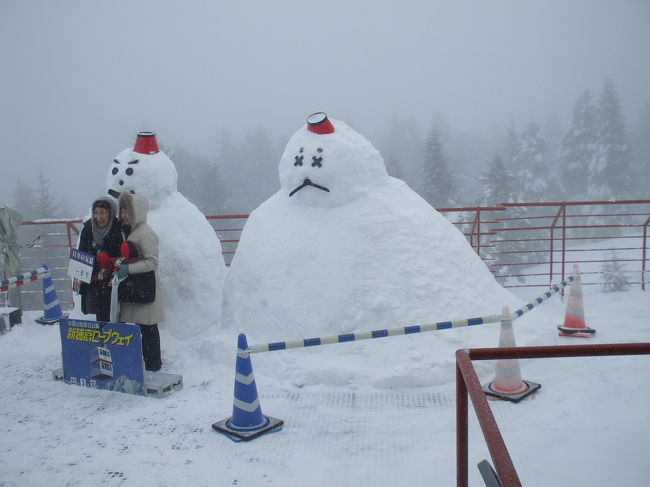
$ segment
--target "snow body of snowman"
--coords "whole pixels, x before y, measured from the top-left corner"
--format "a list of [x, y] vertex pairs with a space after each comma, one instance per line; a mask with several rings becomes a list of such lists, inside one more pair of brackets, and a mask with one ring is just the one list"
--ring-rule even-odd
[[221, 244], [212, 227], [198, 208], [177, 191], [177, 172], [175, 166], [168, 156], [158, 148], [155, 136], [152, 132], [139, 132], [134, 147], [125, 149], [116, 156], [107, 175], [107, 193], [117, 199], [120, 192], [127, 191], [143, 195], [149, 202], [148, 222], [159, 237], [159, 271], [165, 302], [165, 328], [180, 338], [198, 334], [210, 327], [218, 324], [221, 312], [221, 298], [226, 271]]
[[388, 176], [381, 156], [368, 140], [342, 122], [328, 119], [321, 113], [313, 115], [289, 140], [279, 165], [281, 189], [253, 212], [247, 222], [224, 285], [224, 322], [249, 335], [255, 343], [322, 336], [497, 314], [505, 304], [513, 306], [518, 300], [500, 286], [460, 232], [402, 181]]

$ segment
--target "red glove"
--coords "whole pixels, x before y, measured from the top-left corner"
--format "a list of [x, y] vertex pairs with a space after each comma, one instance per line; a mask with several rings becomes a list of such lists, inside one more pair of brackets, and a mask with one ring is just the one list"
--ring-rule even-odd
[[113, 270], [114, 264], [116, 259], [109, 256], [106, 252], [101, 251], [96, 254], [96, 260], [98, 264], [101, 268], [107, 269], [111, 271]]
[[131, 242], [124, 241], [126, 242], [122, 242], [120, 249], [121, 256], [127, 260], [127, 263], [132, 263], [136, 261], [138, 256], [137, 250], [134, 244]]

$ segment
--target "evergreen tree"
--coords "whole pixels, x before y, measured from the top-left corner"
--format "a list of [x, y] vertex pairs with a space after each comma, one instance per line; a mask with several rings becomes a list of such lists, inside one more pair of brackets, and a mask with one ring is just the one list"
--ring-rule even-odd
[[[419, 188], [419, 170], [422, 158], [422, 149], [423, 143], [419, 128], [414, 121], [402, 121], [397, 115], [393, 115], [388, 122], [385, 132], [378, 142], [377, 147], [382, 154], [388, 154], [398, 159], [401, 162], [402, 176], [396, 176], [403, 180], [413, 188]], [[388, 169], [390, 172], [389, 161], [386, 161]]]
[[503, 161], [506, 169], [513, 175], [516, 168], [515, 167], [515, 159], [521, 151], [521, 140], [519, 134], [513, 121], [510, 122], [506, 130], [504, 142], [503, 153], [504, 154]]
[[500, 203], [510, 202], [513, 200], [512, 187], [512, 176], [506, 168], [501, 156], [497, 152], [489, 162], [487, 169], [480, 177], [481, 187], [481, 197], [479, 203], [486, 206], [494, 205]]
[[217, 213], [220, 207], [223, 183], [221, 174], [215, 162], [203, 156], [192, 153], [181, 147], [175, 147], [166, 151], [169, 157], [173, 160], [178, 172], [178, 190], [189, 200], [193, 203], [206, 215]]
[[610, 250], [610, 255], [607, 261], [603, 263], [602, 268], [603, 284], [602, 291], [607, 293], [610, 292], [624, 291], [629, 289], [630, 285], [627, 280], [627, 276], [624, 267], [619, 260], [618, 256], [614, 250]]
[[37, 216], [36, 218], [42, 219], [53, 218], [57, 215], [58, 211], [56, 200], [50, 189], [50, 180], [41, 167], [39, 167], [37, 179], [37, 185], [35, 199]]
[[33, 188], [26, 184], [20, 179], [18, 179], [13, 192], [13, 208], [17, 210], [22, 216], [24, 221], [32, 220], [38, 217], [38, 212], [36, 204], [36, 196], [34, 188]]
[[55, 215], [56, 218], [67, 219], [74, 219], [71, 207], [69, 201], [65, 195], [60, 195], [58, 198], [58, 202], [56, 206], [57, 211]]
[[597, 108], [594, 104], [590, 93], [587, 89], [575, 103], [571, 125], [562, 138], [561, 151], [562, 164], [560, 174], [564, 198], [568, 200], [582, 200], [587, 198], [589, 177], [588, 173], [590, 162], [594, 159], [597, 144], [599, 119]]
[[650, 100], [647, 100], [642, 111], [639, 125], [634, 138], [633, 163], [632, 171], [635, 181], [633, 198], [647, 198], [650, 185]]
[[278, 165], [282, 152], [278, 153], [264, 128], [260, 126], [255, 130], [246, 134], [240, 149], [241, 158], [240, 167], [240, 185], [244, 189], [245, 205], [249, 211], [255, 208], [279, 189]]
[[454, 205], [456, 198], [456, 188], [455, 179], [449, 168], [446, 154], [442, 144], [440, 134], [437, 128], [433, 127], [429, 133], [426, 140], [424, 150], [424, 165], [421, 172], [420, 185], [420, 193], [425, 200], [435, 207], [449, 207]]
[[590, 178], [589, 185], [590, 196], [595, 199], [625, 199], [630, 197], [630, 190], [633, 186], [633, 179], [630, 170], [630, 155], [626, 140], [626, 132], [620, 100], [612, 83], [607, 81], [602, 92], [598, 108], [599, 118], [599, 130], [595, 156], [591, 161], [589, 173]]
[[513, 160], [515, 168], [515, 182], [519, 189], [519, 196], [525, 201], [539, 201], [548, 200], [548, 190], [549, 168], [548, 162], [546, 156], [546, 144], [543, 138], [539, 124], [533, 121], [526, 128], [522, 133], [520, 139], [520, 150]]

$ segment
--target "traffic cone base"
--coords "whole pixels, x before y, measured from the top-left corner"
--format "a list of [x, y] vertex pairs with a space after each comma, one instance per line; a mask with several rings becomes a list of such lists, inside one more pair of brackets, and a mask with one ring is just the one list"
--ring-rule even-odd
[[482, 388], [484, 392], [489, 398], [505, 400], [516, 403], [531, 395], [541, 388], [541, 384], [523, 379], [523, 391], [514, 393], [510, 392], [499, 392], [495, 386], [493, 381]]
[[62, 314], [60, 317], [52, 319], [47, 319], [45, 316], [35, 319], [35, 322], [46, 325], [52, 325], [60, 321], [60, 320], [64, 318], [68, 318], [69, 314]]
[[224, 434], [233, 441], [238, 442], [251, 440], [265, 433], [279, 431], [285, 422], [279, 419], [264, 415], [265, 423], [262, 427], [258, 427], [255, 429], [244, 429], [236, 427], [232, 425], [232, 418], [228, 418], [215, 423], [211, 426], [216, 430]]
[[589, 338], [593, 337], [596, 332], [596, 330], [592, 328], [586, 327], [581, 328], [569, 327], [562, 325], [556, 327], [560, 330], [559, 336], [567, 336], [576, 337]]

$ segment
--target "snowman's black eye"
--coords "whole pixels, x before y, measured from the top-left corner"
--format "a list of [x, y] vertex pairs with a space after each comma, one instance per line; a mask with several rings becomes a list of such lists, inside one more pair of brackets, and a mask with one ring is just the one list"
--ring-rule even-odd
[[126, 173], [128, 175], [132, 175], [133, 173], [133, 168], [127, 168]]
[[311, 165], [313, 166], [311, 167], [322, 167], [322, 157], [318, 157], [314, 156], [312, 158], [313, 161]]
[[294, 166], [302, 166], [303, 164], [303, 162], [304, 156], [300, 155], [302, 156], [295, 156], [295, 159]]
[[114, 175], [118, 173], [119, 169], [118, 171], [118, 168], [114, 167], [112, 170], [112, 174]]

